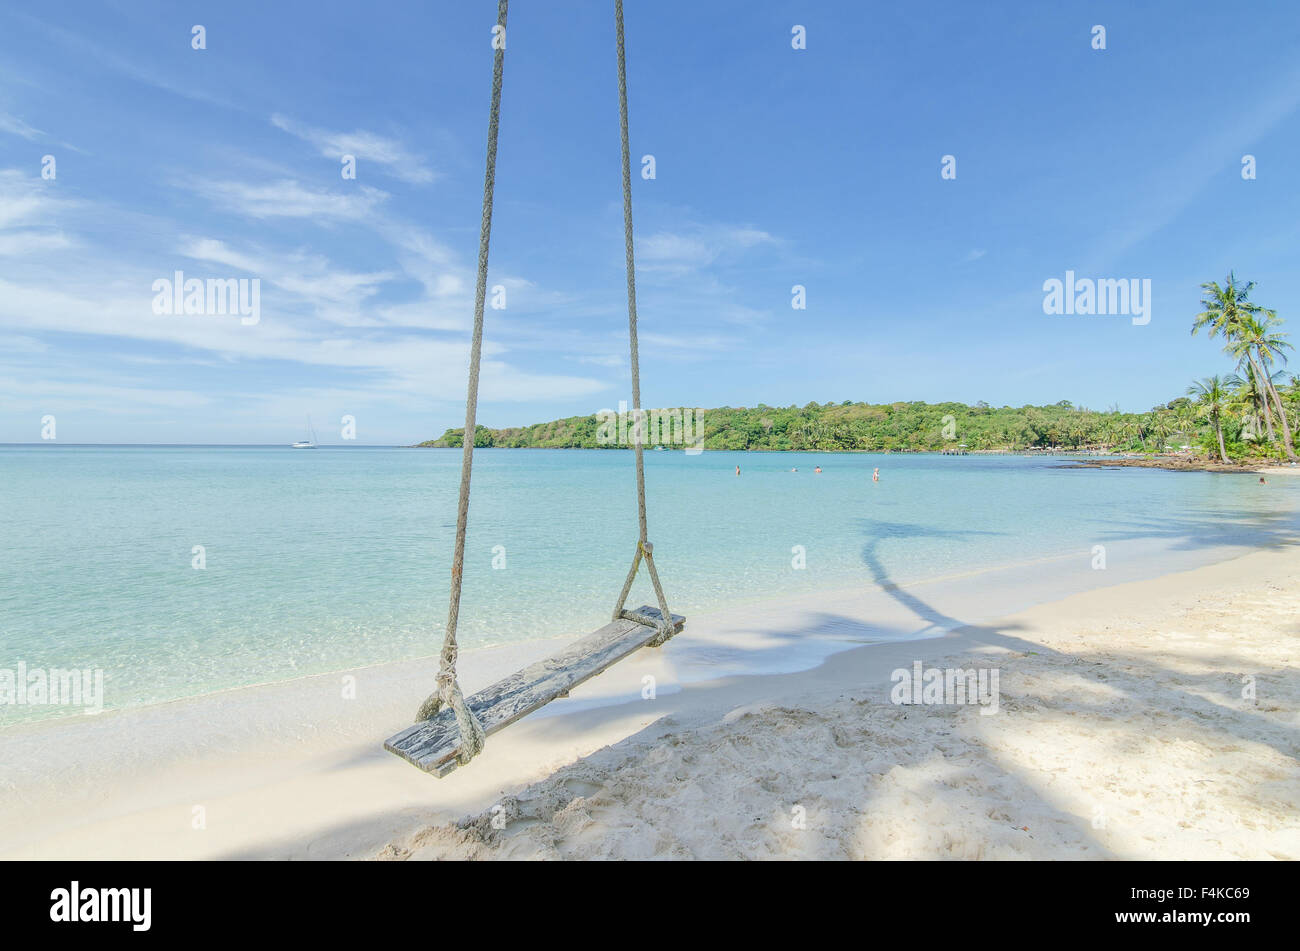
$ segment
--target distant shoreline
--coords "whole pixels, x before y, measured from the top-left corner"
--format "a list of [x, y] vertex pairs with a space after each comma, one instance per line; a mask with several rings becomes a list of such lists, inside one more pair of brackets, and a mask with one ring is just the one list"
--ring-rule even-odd
[[[1049, 449], [966, 449], [960, 450], [916, 449], [775, 449], [760, 447], [738, 449], [706, 447], [697, 451], [705, 453], [728, 453], [732, 452], [822, 454], [833, 455], [868, 454], [891, 455], [1001, 455], [1034, 456], [1044, 455], [1059, 456], [1092, 456], [1111, 457], [1110, 453], [1098, 450], [1057, 448]], [[510, 449], [528, 450], [597, 451], [628, 451], [634, 447], [626, 445], [589, 447], [585, 446], [476, 446], [475, 451]], [[439, 446], [428, 444], [414, 444], [397, 448], [409, 449], [449, 449], [460, 450], [462, 446]], [[686, 452], [685, 448], [674, 446], [657, 450], [650, 446], [644, 446], [644, 452], [666, 451], [671, 452]]]
[[[1102, 450], [1053, 448], [1049, 449], [970, 449], [958, 451], [907, 449], [769, 449], [762, 448], [730, 449], [705, 449], [700, 452], [728, 452], [816, 455], [846, 455], [861, 454], [884, 455], [1009, 456], [1030, 457], [1084, 457], [1060, 467], [1067, 469], [1145, 468], [1184, 472], [1252, 473], [1284, 475], [1300, 475], [1300, 466], [1291, 467], [1276, 460], [1247, 460], [1225, 464], [1212, 459], [1173, 454], [1137, 457], [1129, 454], [1112, 454]], [[476, 447], [476, 451], [501, 449], [579, 451], [627, 450], [633, 447], [622, 445], [596, 448], [567, 446]], [[402, 447], [412, 449], [460, 449], [455, 447], [422, 444]], [[681, 449], [664, 447], [664, 451], [685, 451]]]
[[[756, 447], [741, 449], [723, 449], [703, 448], [699, 452], [716, 453], [759, 453], [838, 456], [847, 455], [1005, 456], [1059, 458], [1070, 462], [1060, 467], [1070, 469], [1147, 468], [1186, 472], [1192, 471], [1286, 475], [1300, 475], [1300, 466], [1289, 466], [1278, 460], [1256, 459], [1223, 464], [1212, 459], [1182, 455], [1137, 456], [1094, 449], [1042, 448], [1024, 449], [967, 449], [950, 451], [927, 449], [773, 449]], [[167, 449], [289, 449], [279, 444], [152, 444], [114, 443], [48, 443], [0, 443], [0, 448]], [[626, 451], [633, 447], [619, 445], [603, 447], [562, 446], [476, 446], [476, 451], [493, 450]], [[322, 445], [322, 449], [435, 449], [460, 450], [460, 446], [437, 446], [426, 444], [406, 445]], [[667, 447], [659, 451], [647, 446], [646, 451], [685, 452], [681, 447]]]

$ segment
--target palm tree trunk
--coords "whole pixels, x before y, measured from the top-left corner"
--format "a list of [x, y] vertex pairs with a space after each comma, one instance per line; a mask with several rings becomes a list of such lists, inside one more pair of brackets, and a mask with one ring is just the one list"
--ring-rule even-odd
[[1229, 462], [1226, 452], [1222, 430], [1221, 426], [1217, 420], [1214, 425], [1220, 451], [1222, 462], [1226, 464]]
[[[1254, 353], [1248, 350], [1247, 354], [1250, 364], [1255, 371], [1257, 386], [1261, 386], [1267, 391], [1270, 383], [1256, 359]], [[1267, 396], [1264, 401], [1264, 417], [1268, 437], [1271, 445], [1277, 442], [1271, 415], [1271, 409], [1268, 403]]]
[[1293, 447], [1291, 430], [1288, 423], [1284, 406], [1275, 387], [1270, 379], [1266, 379], [1266, 397], [1271, 396], [1278, 409], [1279, 417], [1283, 433], [1283, 446], [1290, 461], [1297, 461], [1297, 457]]

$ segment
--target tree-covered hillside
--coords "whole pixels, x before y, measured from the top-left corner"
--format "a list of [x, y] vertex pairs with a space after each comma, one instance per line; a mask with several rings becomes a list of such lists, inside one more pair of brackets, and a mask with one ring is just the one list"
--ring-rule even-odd
[[[909, 402], [888, 404], [845, 403], [781, 407], [725, 407], [700, 411], [705, 450], [942, 451], [964, 447], [970, 450], [1075, 449], [1157, 451], [1189, 445], [1199, 450], [1217, 449], [1211, 429], [1190, 398], [1180, 397], [1147, 413], [1098, 412], [1063, 402], [1045, 406], [993, 407], [983, 404]], [[494, 429], [478, 426], [475, 447], [532, 448], [629, 448], [598, 438], [601, 420], [593, 415], [567, 418], [518, 428]], [[1231, 455], [1269, 455], [1244, 419], [1226, 421], [1224, 432]], [[463, 429], [452, 429], [421, 447], [460, 447]], [[1300, 408], [1295, 384], [1284, 388], [1292, 412]], [[676, 449], [682, 445], [661, 433], [657, 441]]]

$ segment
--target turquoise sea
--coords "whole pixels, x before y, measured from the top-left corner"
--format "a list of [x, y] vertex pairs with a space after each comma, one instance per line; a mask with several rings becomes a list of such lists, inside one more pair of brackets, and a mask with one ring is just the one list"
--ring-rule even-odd
[[[0, 446], [0, 667], [102, 668], [108, 709], [436, 653], [445, 619], [460, 451], [357, 447], [295, 451], [285, 448]], [[1028, 579], [1046, 572], [1088, 573], [1088, 584], [1115, 583], [1117, 573], [1094, 571], [1095, 546], [1104, 545], [1108, 568], [1143, 577], [1216, 560], [1279, 540], [1296, 529], [1300, 479], [1276, 478], [1261, 487], [1254, 476], [1063, 468], [1062, 458], [801, 453], [646, 452], [651, 538], [672, 609], [688, 615], [767, 597], [908, 581], [1022, 563]], [[633, 554], [636, 530], [632, 453], [622, 451], [485, 450], [476, 454], [461, 634], [464, 649], [588, 631], [606, 621]], [[0, 723], [69, 713], [66, 708], [0, 706]], [[207, 567], [195, 569], [195, 546], [202, 546]], [[644, 584], [635, 603], [654, 600]]]

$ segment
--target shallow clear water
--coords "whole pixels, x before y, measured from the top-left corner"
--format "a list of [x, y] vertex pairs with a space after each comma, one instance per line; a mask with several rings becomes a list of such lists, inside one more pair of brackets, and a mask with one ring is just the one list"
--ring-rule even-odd
[[[459, 450], [0, 446], [0, 667], [93, 667], [105, 670], [106, 707], [120, 707], [436, 652], [444, 625], [460, 457]], [[919, 579], [1062, 555], [1070, 571], [1091, 571], [1094, 545], [1104, 545], [1111, 568], [1142, 561], [1145, 575], [1190, 566], [1276, 540], [1292, 529], [1300, 479], [1277, 478], [1264, 488], [1251, 476], [1060, 468], [1062, 460], [1015, 457], [788, 453], [646, 453], [651, 538], [672, 609], [685, 615], [770, 596]], [[461, 623], [463, 648], [588, 631], [607, 619], [633, 554], [636, 533], [633, 456], [619, 451], [490, 450], [477, 453]], [[0, 723], [66, 713], [67, 709], [0, 706]], [[654, 602], [647, 584], [639, 582], [632, 603]], [[206, 569], [191, 567], [197, 545], [205, 548]], [[505, 568], [492, 568], [495, 546], [504, 548]], [[794, 569], [795, 546], [802, 546], [807, 568]]]

